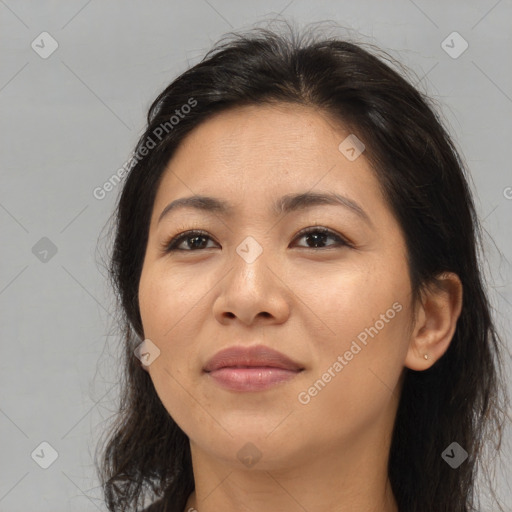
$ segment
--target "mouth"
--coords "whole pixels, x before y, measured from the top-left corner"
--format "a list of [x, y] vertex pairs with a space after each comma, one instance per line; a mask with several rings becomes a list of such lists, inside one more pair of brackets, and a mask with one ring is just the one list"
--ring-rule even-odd
[[304, 370], [302, 366], [285, 355], [270, 348], [261, 345], [250, 347], [232, 347], [219, 352], [203, 367], [203, 372], [217, 384], [224, 388], [234, 391], [261, 391], [292, 379]]

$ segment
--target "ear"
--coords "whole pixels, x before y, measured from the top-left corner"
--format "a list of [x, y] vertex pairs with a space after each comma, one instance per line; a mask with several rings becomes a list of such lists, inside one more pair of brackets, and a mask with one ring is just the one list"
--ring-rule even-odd
[[[423, 291], [421, 302], [418, 306], [412, 331], [409, 347], [404, 364], [407, 368], [418, 371], [422, 371], [431, 367], [447, 350], [455, 332], [456, 326], [462, 307], [463, 286], [456, 273], [446, 272], [437, 277], [438, 285], [433, 284]], [[424, 359], [426, 354], [429, 359]]]

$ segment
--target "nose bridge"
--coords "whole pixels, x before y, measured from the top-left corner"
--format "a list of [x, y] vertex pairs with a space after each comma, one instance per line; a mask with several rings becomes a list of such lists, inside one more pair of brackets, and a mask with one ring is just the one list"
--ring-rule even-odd
[[230, 243], [229, 266], [233, 267], [230, 273], [236, 272], [244, 281], [246, 286], [264, 285], [263, 281], [268, 278], [272, 281], [273, 274], [269, 269], [277, 266], [277, 258], [280, 245], [277, 233], [275, 212], [269, 205], [273, 204], [274, 198], [273, 193], [269, 191], [268, 184], [258, 182], [251, 185], [250, 189], [246, 187], [237, 187], [236, 191], [238, 199], [235, 203], [234, 223], [231, 232], [230, 240], [234, 240]]
[[[284, 321], [289, 313], [289, 307], [287, 298], [277, 276], [279, 272], [274, 268], [276, 264], [270, 248], [264, 246], [264, 242], [270, 238], [263, 235], [247, 235], [235, 247], [229, 265], [231, 269], [228, 275], [214, 306], [215, 313], [220, 322], [225, 322], [227, 318], [236, 317], [248, 326], [259, 316], [279, 322]], [[256, 239], [261, 236], [261, 242]]]
[[[241, 200], [238, 204], [237, 227], [235, 234], [238, 239], [233, 246], [234, 250], [234, 263], [238, 270], [250, 272], [255, 265], [259, 272], [264, 267], [263, 262], [269, 262], [271, 255], [269, 251], [276, 251], [276, 246], [270, 242], [274, 230], [268, 228], [272, 225], [272, 218], [267, 217], [268, 211], [261, 205], [268, 204], [268, 199], [263, 198], [268, 195], [257, 190], [254, 190], [250, 198], [244, 193]], [[237, 262], [237, 257], [241, 260]]]
[[[264, 244], [263, 236], [253, 235], [246, 235], [234, 248], [231, 259], [230, 264], [232, 268], [231, 277], [235, 286], [240, 294], [241, 299], [244, 295], [244, 291], [253, 299], [260, 294], [268, 296], [270, 290], [266, 290], [268, 285], [267, 280], [272, 280], [273, 274], [267, 266], [272, 266], [270, 254], [268, 244]], [[269, 286], [275, 291], [277, 283], [273, 283]]]
[[252, 265], [259, 259], [261, 264], [261, 256], [264, 251], [262, 237], [259, 236], [261, 243], [254, 237], [252, 235], [248, 235], [237, 245], [235, 251], [238, 256], [243, 260], [245, 264]]

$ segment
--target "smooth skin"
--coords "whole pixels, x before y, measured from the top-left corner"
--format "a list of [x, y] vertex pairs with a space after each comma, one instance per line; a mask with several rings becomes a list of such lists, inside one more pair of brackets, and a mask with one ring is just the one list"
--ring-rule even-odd
[[[280, 104], [238, 107], [211, 117], [188, 135], [170, 161], [156, 195], [139, 289], [139, 302], [145, 337], [157, 346], [161, 354], [146, 368], [165, 408], [190, 439], [195, 485], [185, 510], [193, 507], [200, 512], [280, 511], [299, 512], [394, 512], [398, 510], [387, 475], [390, 441], [405, 369], [426, 370], [445, 353], [453, 336], [462, 303], [462, 284], [452, 272], [441, 275], [443, 287], [425, 292], [422, 303], [412, 304], [404, 236], [384, 197], [364, 152], [352, 162], [337, 147], [351, 133], [322, 113], [307, 107]], [[300, 363], [305, 369], [290, 380], [260, 392], [235, 392], [220, 387], [201, 369], [217, 351], [233, 345], [268, 345]], [[306, 405], [298, 400], [299, 393], [306, 391], [348, 350], [358, 335], [377, 321], [396, 302], [403, 307]], [[346, 206], [322, 204], [278, 215], [270, 208], [283, 195], [304, 192], [335, 192], [356, 202], [367, 214], [369, 222]], [[190, 208], [175, 209], [158, 221], [163, 209], [175, 199], [195, 195], [212, 196], [229, 202], [232, 208], [227, 214]], [[235, 251], [248, 235], [255, 239], [264, 251], [250, 264]], [[175, 251], [164, 251], [170, 238], [194, 228], [207, 232], [206, 238], [182, 240]], [[304, 228], [326, 227], [351, 244], [347, 245], [328, 235], [296, 235]], [[251, 467], [242, 456], [248, 453], [254, 457]]]

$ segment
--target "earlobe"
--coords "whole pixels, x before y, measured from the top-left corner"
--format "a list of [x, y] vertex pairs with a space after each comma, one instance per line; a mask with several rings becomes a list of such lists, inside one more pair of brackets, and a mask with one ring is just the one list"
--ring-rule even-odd
[[437, 277], [437, 282], [427, 287], [422, 294], [422, 299], [411, 336], [408, 350], [404, 363], [407, 368], [418, 371], [422, 371], [431, 367], [447, 350], [453, 338], [462, 307], [463, 288], [460, 279], [455, 273], [446, 272]]

